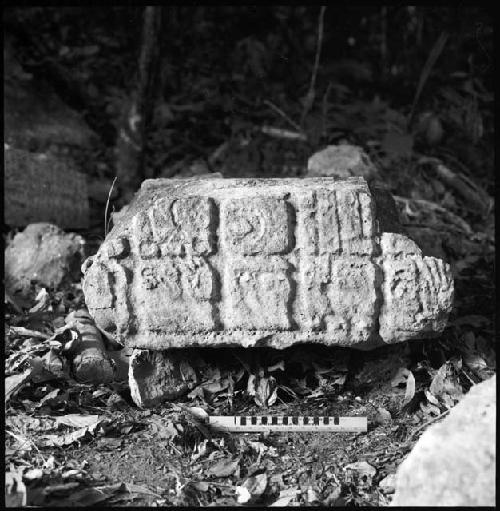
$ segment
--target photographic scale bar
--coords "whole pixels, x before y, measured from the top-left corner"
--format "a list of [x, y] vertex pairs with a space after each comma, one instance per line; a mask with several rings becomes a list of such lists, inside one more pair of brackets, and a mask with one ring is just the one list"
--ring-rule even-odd
[[325, 432], [367, 432], [367, 417], [339, 417], [317, 416], [208, 416], [208, 424], [212, 427], [226, 431], [237, 432], [276, 431], [304, 432], [308, 431]]

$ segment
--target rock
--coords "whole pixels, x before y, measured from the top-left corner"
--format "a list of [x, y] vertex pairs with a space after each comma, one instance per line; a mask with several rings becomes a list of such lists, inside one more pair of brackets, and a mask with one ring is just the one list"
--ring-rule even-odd
[[68, 161], [43, 154], [38, 154], [7, 147], [4, 152], [5, 185], [5, 223], [13, 227], [25, 226], [32, 222], [46, 222], [55, 223], [64, 228], [87, 228], [89, 224], [89, 208], [86, 176], [76, 171], [74, 166]]
[[81, 337], [75, 348], [71, 350], [72, 359], [72, 371], [75, 378], [78, 382], [91, 384], [108, 383], [115, 379], [113, 366], [106, 352], [105, 346], [101, 335], [87, 311], [83, 309], [70, 313], [65, 320], [66, 324], [74, 326], [78, 331]]
[[179, 351], [158, 352], [146, 350], [134, 350], [130, 359], [129, 372], [129, 386], [133, 400], [139, 407], [151, 407], [169, 399], [175, 399], [186, 394], [197, 385], [197, 377], [189, 362], [189, 353], [184, 353], [183, 350]]
[[361, 147], [347, 144], [342, 144], [338, 145], [331, 145], [320, 151], [312, 155], [308, 160], [306, 177], [319, 177], [323, 176], [328, 177], [346, 178], [351, 177], [362, 177], [369, 181], [377, 177], [378, 172], [375, 166], [369, 157]]
[[496, 459], [496, 375], [488, 380], [474, 386], [469, 392], [450, 412], [448, 416], [439, 423], [433, 425], [424, 433], [406, 459], [398, 468], [396, 480], [396, 491], [392, 505], [397, 506], [494, 506], [496, 479], [495, 475]]
[[66, 233], [56, 226], [48, 223], [37, 223], [28, 225], [24, 231], [17, 234], [5, 250], [5, 278], [7, 290], [14, 295], [17, 293], [24, 297], [29, 296], [31, 280], [48, 288], [57, 288], [65, 283], [78, 280], [80, 276], [80, 267], [84, 252], [84, 241], [82, 237], [73, 233]]
[[377, 484], [381, 492], [385, 494], [390, 494], [394, 493], [395, 489], [396, 474], [392, 473], [390, 474], [389, 474]]
[[378, 218], [378, 201], [363, 179], [310, 178], [306, 179], [148, 179], [107, 237], [96, 255], [85, 262], [82, 286], [89, 311], [99, 326], [128, 347], [157, 350], [193, 346], [231, 346], [284, 348], [304, 341], [363, 348], [434, 335], [444, 329], [452, 303], [453, 283], [449, 266], [440, 260], [423, 256], [415, 243], [401, 234], [383, 231], [388, 222]]
[[133, 352], [133, 348], [122, 348], [124, 349], [113, 351], [108, 351], [107, 355], [113, 360], [115, 369], [115, 381], [126, 381], [128, 377], [130, 358]]

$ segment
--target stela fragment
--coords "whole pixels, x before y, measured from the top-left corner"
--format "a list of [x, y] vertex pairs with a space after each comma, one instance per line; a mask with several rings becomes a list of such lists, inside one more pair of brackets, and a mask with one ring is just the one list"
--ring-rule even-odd
[[438, 259], [424, 256], [416, 244], [400, 232], [387, 232], [396, 222], [387, 220], [387, 208], [362, 178], [339, 179], [329, 178], [284, 179], [159, 179], [145, 181], [134, 199], [95, 255], [84, 263], [83, 287], [87, 306], [98, 325], [129, 347], [153, 350], [199, 346], [262, 346], [285, 348], [301, 341], [362, 348], [435, 335], [445, 328], [453, 297], [453, 282], [449, 265]]

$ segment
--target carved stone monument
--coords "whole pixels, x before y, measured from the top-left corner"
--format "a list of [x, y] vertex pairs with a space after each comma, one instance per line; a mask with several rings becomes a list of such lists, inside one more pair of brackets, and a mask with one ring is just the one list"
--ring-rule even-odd
[[94, 257], [88, 259], [84, 265], [83, 289], [89, 311], [101, 328], [113, 334], [128, 347], [152, 350], [199, 346], [232, 346], [285, 348], [299, 341], [365, 348], [434, 335], [444, 328], [452, 305], [453, 283], [449, 265], [434, 257], [424, 257], [417, 245], [403, 234], [387, 231], [385, 208], [363, 179], [308, 178], [304, 179], [161, 179], [144, 181], [140, 191]]

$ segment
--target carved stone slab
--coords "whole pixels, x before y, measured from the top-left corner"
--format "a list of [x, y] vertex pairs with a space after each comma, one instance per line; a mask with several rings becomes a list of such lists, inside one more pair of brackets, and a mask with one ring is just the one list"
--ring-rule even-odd
[[97, 254], [84, 263], [83, 288], [89, 310], [101, 328], [114, 334], [129, 347], [158, 350], [194, 346], [264, 346], [284, 348], [298, 342], [318, 342], [330, 345], [367, 347], [433, 335], [444, 328], [452, 303], [453, 283], [449, 266], [439, 259], [424, 257], [413, 241], [401, 234], [383, 232], [386, 223], [377, 212], [379, 202], [363, 179], [308, 178], [304, 179], [162, 179], [145, 181], [132, 203], [108, 236]]

